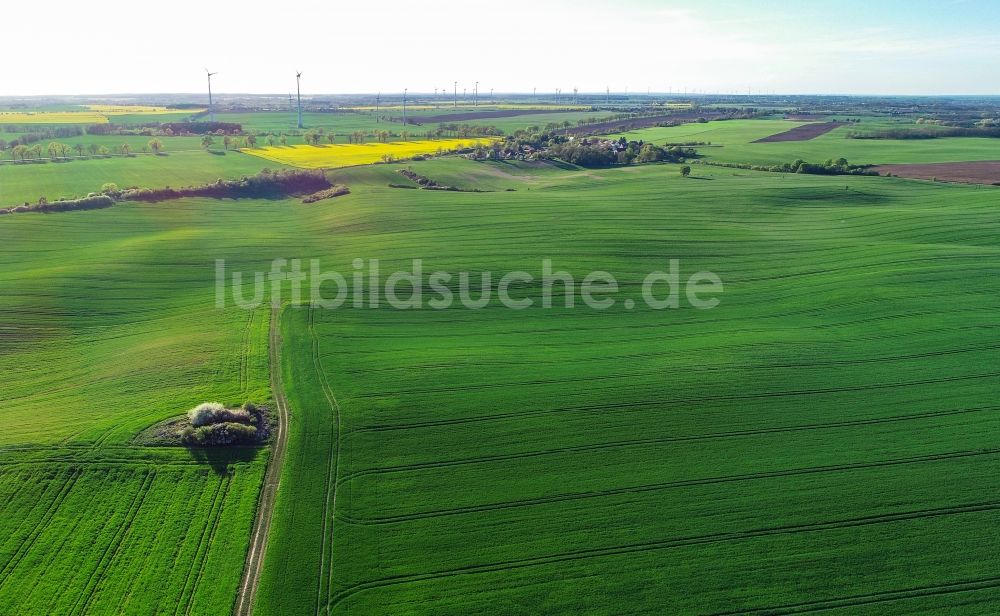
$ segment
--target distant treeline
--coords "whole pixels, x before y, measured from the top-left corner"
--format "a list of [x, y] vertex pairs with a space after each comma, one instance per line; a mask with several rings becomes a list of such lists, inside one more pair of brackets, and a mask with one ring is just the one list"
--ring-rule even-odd
[[888, 129], [866, 132], [854, 132], [847, 134], [848, 139], [892, 140], [910, 140], [933, 139], [952, 137], [1000, 138], [1000, 127], [978, 127], [974, 128], [958, 127], [942, 127], [938, 128], [908, 128]]
[[202, 134], [215, 134], [219, 135], [232, 134], [238, 134], [242, 132], [242, 125], [237, 123], [215, 122], [171, 122], [141, 126], [137, 128], [128, 128], [113, 124], [95, 124], [87, 127], [86, 132], [92, 135], [152, 134], [158, 131], [162, 134], [169, 135]]
[[0, 138], [0, 151], [7, 149], [12, 149], [20, 145], [28, 145], [36, 143], [40, 141], [62, 138], [70, 138], [84, 134], [82, 129], [78, 126], [69, 126], [53, 128], [30, 127], [34, 130], [11, 130], [18, 127], [8, 125], [4, 125], [5, 132], [11, 133], [16, 132], [21, 132], [25, 133], [15, 138], [8, 140]]

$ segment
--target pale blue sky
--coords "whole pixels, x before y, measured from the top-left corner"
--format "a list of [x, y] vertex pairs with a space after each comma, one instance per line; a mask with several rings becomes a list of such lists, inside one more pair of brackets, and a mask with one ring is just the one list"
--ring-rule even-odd
[[573, 90], [683, 91], [880, 94], [1000, 94], [1000, 3], [983, 0], [848, 0], [822, 5], [806, 1], [703, 0], [699, 2], [641, 0], [602, 2], [591, 0], [430, 0], [339, 2], [328, 0], [216, 2], [209, 0], [175, 0], [149, 5], [130, 0], [101, 0], [98, 11], [92, 3], [13, 2], [4, 7], [6, 60], [0, 63], [0, 95], [141, 92], [201, 92], [204, 84], [203, 65], [220, 72], [215, 83], [219, 92], [287, 92], [294, 84], [294, 70], [303, 70], [306, 93], [431, 91], [435, 88], [469, 87], [478, 79], [481, 91]]

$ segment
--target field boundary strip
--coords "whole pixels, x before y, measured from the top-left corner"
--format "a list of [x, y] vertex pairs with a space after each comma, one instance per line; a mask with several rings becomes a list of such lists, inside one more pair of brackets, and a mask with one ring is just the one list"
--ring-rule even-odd
[[251, 543], [247, 553], [245, 568], [233, 612], [237, 616], [248, 616], [252, 613], [254, 601], [262, 570], [275, 501], [280, 481], [282, 468], [287, 447], [287, 436], [289, 412], [281, 374], [280, 327], [283, 306], [272, 305], [271, 310], [269, 330], [269, 355], [271, 388], [278, 415], [278, 422], [273, 449], [265, 473], [251, 536]]

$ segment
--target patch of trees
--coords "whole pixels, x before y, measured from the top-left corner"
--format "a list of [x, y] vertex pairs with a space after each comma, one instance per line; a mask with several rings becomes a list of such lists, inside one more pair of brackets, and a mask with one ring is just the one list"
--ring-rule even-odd
[[846, 138], [853, 139], [888, 140], [906, 140], [935, 139], [949, 137], [965, 137], [1000, 138], [1000, 127], [981, 126], [976, 128], [956, 127], [924, 128], [908, 128], [888, 129], [866, 132], [853, 132], [848, 134]]
[[586, 138], [572, 139], [559, 135], [536, 135], [519, 132], [502, 142], [477, 146], [468, 157], [480, 160], [523, 160], [556, 159], [580, 166], [591, 168], [638, 163], [667, 162], [675, 163], [698, 157], [697, 152], [691, 148], [676, 146], [663, 147], [640, 141], [629, 141], [623, 137], [616, 140], [600, 138]]
[[185, 427], [181, 433], [181, 442], [187, 445], [200, 446], [218, 446], [254, 444], [261, 442], [266, 438], [266, 426], [262, 409], [249, 402], [239, 409], [228, 409], [218, 403], [204, 403], [188, 412], [189, 426]]
[[264, 169], [260, 173], [234, 180], [226, 180], [220, 179], [210, 184], [180, 188], [165, 187], [156, 189], [144, 188], [135, 188], [113, 191], [107, 194], [118, 200], [153, 202], [190, 197], [227, 198], [278, 198], [308, 195], [333, 187], [322, 171], [306, 170], [276, 170]]
[[870, 170], [870, 166], [862, 165], [851, 165], [845, 157], [837, 159], [830, 159], [822, 163], [810, 163], [800, 159], [790, 163], [768, 166], [745, 163], [728, 163], [708, 161], [697, 161], [701, 164], [711, 166], [770, 172], [809, 174], [818, 175], [879, 175], [874, 171]]

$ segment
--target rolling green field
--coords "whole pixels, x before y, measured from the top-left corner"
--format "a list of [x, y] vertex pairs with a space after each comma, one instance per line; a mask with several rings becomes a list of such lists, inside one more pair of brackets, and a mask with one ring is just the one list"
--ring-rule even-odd
[[657, 127], [622, 133], [629, 140], [642, 140], [655, 143], [710, 142], [716, 147], [697, 148], [707, 159], [722, 162], [774, 165], [801, 159], [811, 162], [821, 162], [829, 159], [846, 158], [853, 164], [876, 164], [971, 161], [976, 160], [1000, 160], [1000, 139], [982, 138], [945, 138], [926, 140], [863, 140], [846, 138], [847, 133], [870, 129], [865, 124], [844, 126], [812, 140], [791, 142], [753, 143], [755, 140], [799, 126], [804, 123], [781, 120], [733, 120], [667, 127]]
[[0, 439], [0, 528], [0, 612], [7, 614], [226, 613], [232, 605], [242, 569], [267, 452], [257, 449], [206, 451], [141, 446], [134, 438], [144, 429], [204, 401], [268, 401], [267, 310], [232, 313], [213, 309], [211, 252], [220, 258], [255, 258], [253, 248], [279, 235], [283, 227], [291, 244], [298, 231], [272, 202], [191, 201], [164, 206], [124, 206], [107, 211], [6, 217], [0, 224], [0, 280], [6, 289], [0, 301], [0, 368], [5, 376], [1, 396], [5, 424]]
[[[983, 191], [872, 178], [844, 179], [710, 172], [703, 181], [682, 180], [670, 165], [575, 174], [556, 181], [546, 173], [529, 175], [516, 193], [448, 195], [367, 187], [322, 215], [320, 227], [341, 230], [328, 258], [345, 270], [352, 257], [378, 255], [386, 272], [418, 253], [429, 271], [535, 270], [544, 256], [570, 272], [606, 269], [619, 275], [625, 297], [636, 298], [640, 277], [675, 256], [687, 273], [709, 268], [727, 281], [723, 305], [714, 310], [506, 310], [285, 309], [285, 375], [292, 407], [303, 411], [293, 433], [257, 612], [416, 613], [524, 612], [661, 613], [664, 605], [679, 613], [740, 613], [798, 605], [848, 614], [867, 604], [904, 614], [927, 605], [963, 606], [967, 613], [993, 613], [1000, 599], [995, 578], [998, 469], [996, 335], [992, 304], [998, 261], [996, 218]], [[502, 165], [486, 165], [463, 176], [498, 175]]]
[[192, 150], [173, 151], [168, 141], [166, 155], [156, 156], [139, 153], [131, 157], [119, 157], [75, 160], [37, 164], [0, 164], [0, 205], [15, 205], [26, 201], [35, 203], [41, 195], [53, 200], [63, 197], [70, 198], [98, 191], [105, 182], [112, 182], [122, 187], [135, 186], [142, 187], [185, 186], [209, 183], [221, 178], [228, 179], [254, 174], [265, 168], [281, 168], [281, 164], [236, 152]]
[[[352, 193], [329, 201], [184, 199], [153, 204], [121, 203], [105, 210], [0, 216], [0, 406], [0, 614], [226, 614], [234, 607], [269, 452], [266, 447], [211, 450], [148, 446], [136, 436], [203, 401], [269, 403], [269, 371], [280, 370], [291, 409], [288, 445], [254, 614], [678, 613], [995, 614], [999, 608], [1000, 380], [996, 307], [1000, 236], [995, 190], [881, 178], [786, 175], [697, 166], [691, 179], [662, 164], [591, 170], [547, 163], [484, 163], [447, 158], [331, 171]], [[610, 309], [562, 306], [542, 308], [538, 281], [514, 292], [537, 302], [527, 310], [469, 309], [312, 308], [286, 300], [280, 313], [281, 366], [268, 365], [269, 307], [216, 309], [216, 258], [232, 272], [265, 272], [274, 258], [321, 258], [323, 269], [351, 273], [353, 259], [379, 259], [383, 276], [422, 258], [424, 271], [470, 272], [475, 297], [485, 272], [527, 271], [537, 277], [545, 257], [579, 281], [595, 269], [613, 273], [621, 286]], [[655, 142], [712, 141], [701, 152], [712, 160], [761, 163], [846, 156], [853, 163], [985, 159], [995, 140], [955, 139], [909, 142], [844, 140], [842, 129], [810, 142], [755, 144], [749, 142], [800, 124], [778, 120], [747, 120], [647, 129], [626, 135]], [[152, 187], [198, 184], [276, 166], [252, 156], [171, 150], [169, 155], [0, 166], [0, 205], [85, 194], [108, 182]], [[726, 284], [718, 308], [651, 310], [640, 301], [642, 279], [678, 258], [682, 277], [712, 271]], [[404, 167], [448, 185], [491, 192], [402, 191]], [[245, 119], [261, 131], [280, 114]]]

